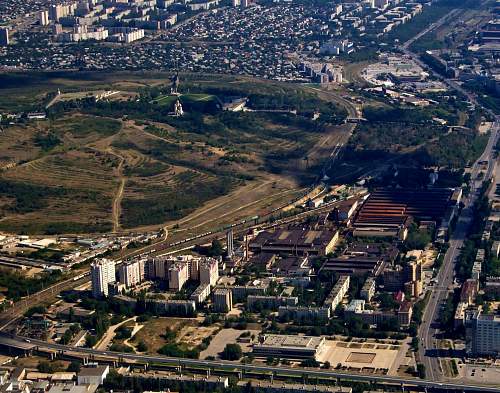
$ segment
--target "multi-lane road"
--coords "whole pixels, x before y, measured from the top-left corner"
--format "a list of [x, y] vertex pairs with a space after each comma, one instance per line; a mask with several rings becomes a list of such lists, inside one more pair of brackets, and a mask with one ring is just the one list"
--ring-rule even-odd
[[[496, 158], [494, 154], [494, 149], [497, 143], [500, 125], [500, 117], [496, 116], [491, 110], [484, 108], [495, 120], [491, 128], [488, 142], [482, 154], [473, 165], [471, 169], [471, 181], [470, 185], [471, 191], [469, 195], [464, 201], [464, 207], [461, 212], [454, 231], [449, 241], [449, 247], [445, 255], [442, 267], [437, 276], [437, 285], [431, 289], [428, 302], [419, 331], [420, 342], [418, 354], [421, 362], [425, 365], [427, 379], [434, 381], [443, 380], [443, 375], [437, 355], [438, 341], [436, 336], [439, 332], [439, 321], [441, 306], [445, 301], [449, 292], [449, 288], [453, 285], [455, 263], [468, 232], [473, 219], [473, 206], [478, 196], [479, 191], [484, 181], [489, 181], [493, 173]], [[401, 46], [402, 51], [423, 68], [433, 72], [428, 66], [419, 59], [418, 55], [409, 49], [412, 43], [426, 34], [438, 28], [455, 15], [455, 10], [449, 13], [416, 36]], [[465, 97], [475, 106], [479, 106], [474, 94], [466, 90], [455, 81], [440, 75], [436, 76], [451, 89], [457, 91]], [[487, 171], [485, 176], [479, 180], [478, 176], [485, 161], [487, 165]]]
[[[442, 267], [437, 276], [437, 285], [431, 288], [428, 303], [424, 313], [423, 320], [419, 330], [420, 343], [419, 350], [419, 358], [426, 368], [427, 378], [434, 381], [443, 379], [443, 374], [440, 370], [439, 358], [433, 355], [437, 354], [438, 342], [436, 336], [439, 332], [438, 325], [439, 325], [440, 307], [445, 301], [449, 292], [449, 288], [453, 285], [454, 277], [454, 266], [473, 219], [473, 206], [478, 196], [483, 181], [487, 181], [491, 178], [492, 172], [495, 162], [494, 148], [498, 139], [499, 128], [500, 124], [498, 118], [492, 126], [490, 137], [486, 147], [482, 155], [474, 164], [471, 171], [471, 190], [467, 198], [464, 199], [464, 206], [458, 218], [456, 226], [449, 240], [449, 247], [445, 255]], [[485, 177], [480, 181], [476, 180], [482, 166], [482, 162], [488, 162], [488, 169]]]

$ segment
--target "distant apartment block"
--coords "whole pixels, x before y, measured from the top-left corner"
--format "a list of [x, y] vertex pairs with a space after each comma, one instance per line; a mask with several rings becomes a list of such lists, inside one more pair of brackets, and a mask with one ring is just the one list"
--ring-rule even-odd
[[342, 300], [347, 293], [349, 289], [350, 281], [350, 277], [346, 275], [342, 275], [338, 280], [325, 300], [323, 306], [330, 309], [333, 313], [337, 307], [342, 301]]
[[294, 296], [287, 297], [281, 296], [269, 296], [249, 295], [247, 298], [247, 306], [250, 310], [254, 310], [258, 309], [277, 310], [281, 306], [296, 306], [298, 303], [298, 298]]
[[119, 266], [118, 271], [119, 282], [123, 284], [128, 288], [135, 286], [141, 282], [144, 278], [144, 261], [138, 260], [129, 262], [123, 263]]
[[204, 302], [210, 295], [211, 291], [211, 288], [209, 284], [200, 284], [192, 294], [191, 293], [190, 300], [196, 301], [196, 304], [200, 304]]
[[360, 292], [360, 294], [361, 298], [368, 302], [370, 302], [373, 296], [375, 295], [376, 287], [375, 279], [372, 277], [368, 277], [365, 282]]
[[278, 310], [278, 316], [281, 320], [286, 321], [290, 320], [298, 323], [311, 322], [311, 321], [324, 322], [328, 321], [332, 315], [331, 308], [327, 307], [317, 307], [295, 306], [280, 306]]
[[8, 28], [4, 27], [6, 28], [0, 28], [0, 46], [8, 46], [10, 43], [10, 38], [9, 34], [10, 34], [9, 28]]

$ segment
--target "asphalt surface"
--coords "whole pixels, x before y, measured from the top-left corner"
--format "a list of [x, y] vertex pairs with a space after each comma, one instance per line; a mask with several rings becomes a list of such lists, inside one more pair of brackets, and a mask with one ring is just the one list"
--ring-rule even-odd
[[64, 352], [74, 355], [78, 354], [83, 357], [92, 358], [98, 357], [110, 361], [122, 362], [127, 361], [142, 364], [168, 365], [178, 367], [192, 367], [198, 370], [224, 370], [234, 372], [252, 372], [267, 375], [277, 375], [302, 377], [306, 375], [310, 378], [331, 378], [363, 382], [375, 382], [395, 384], [402, 386], [416, 386], [424, 388], [438, 389], [444, 391], [477, 392], [498, 392], [498, 387], [435, 382], [417, 379], [345, 373], [332, 370], [325, 370], [270, 366], [264, 366], [217, 360], [212, 361], [182, 358], [131, 354], [108, 351], [100, 351], [88, 348], [75, 347], [53, 344], [38, 340], [26, 340], [20, 337], [15, 337], [0, 333], [0, 344], [4, 342], [18, 342], [20, 347], [26, 348], [28, 343], [31, 347], [41, 350]]
[[428, 302], [419, 331], [420, 342], [419, 347], [419, 357], [421, 361], [425, 366], [428, 380], [438, 381], [443, 379], [443, 374], [440, 370], [439, 359], [436, 354], [438, 346], [438, 341], [436, 336], [439, 332], [439, 327], [440, 307], [446, 301], [449, 291], [453, 284], [454, 278], [454, 267], [461, 248], [468, 234], [468, 230], [473, 220], [473, 206], [479, 195], [479, 191], [483, 182], [476, 179], [480, 170], [480, 166], [479, 162], [488, 161], [488, 169], [483, 180], [490, 180], [495, 162], [493, 151], [497, 141], [500, 123], [498, 118], [493, 125], [488, 143], [482, 155], [474, 164], [472, 168], [471, 179], [471, 190], [469, 195], [464, 201], [464, 206], [457, 221], [456, 227], [449, 241], [449, 247], [445, 255], [442, 267], [437, 276], [437, 285], [431, 288]]
[[[495, 115], [490, 109], [483, 109], [495, 118], [487, 145], [481, 156], [472, 166], [471, 173], [470, 194], [464, 201], [464, 207], [461, 212], [454, 231], [449, 241], [449, 247], [445, 255], [442, 267], [437, 276], [437, 285], [430, 290], [430, 297], [423, 317], [423, 321], [419, 328], [419, 336], [420, 340], [418, 353], [420, 361], [426, 366], [426, 378], [432, 381], [438, 381], [444, 378], [437, 355], [438, 341], [436, 336], [439, 332], [439, 321], [441, 306], [446, 301], [449, 291], [454, 281], [454, 267], [461, 248], [466, 238], [473, 219], [473, 206], [478, 197], [478, 193], [484, 181], [491, 179], [495, 165], [494, 148], [497, 142], [500, 124], [500, 117]], [[480, 107], [474, 94], [466, 90], [455, 81], [437, 74], [421, 61], [418, 55], [409, 49], [412, 44], [421, 37], [445, 24], [449, 19], [455, 15], [457, 10], [453, 10], [401, 46], [401, 50], [415, 61], [422, 68], [434, 74], [451, 89], [458, 92], [468, 99], [470, 103]], [[481, 180], [477, 179], [481, 166], [480, 162], [486, 162], [488, 166], [486, 174]]]

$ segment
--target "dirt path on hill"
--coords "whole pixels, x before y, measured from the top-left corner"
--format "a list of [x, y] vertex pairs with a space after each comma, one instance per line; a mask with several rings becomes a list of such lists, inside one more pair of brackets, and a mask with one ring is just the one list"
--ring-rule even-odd
[[125, 162], [125, 158], [112, 150], [111, 148], [105, 150], [110, 154], [118, 158], [120, 161], [115, 171], [120, 183], [113, 199], [112, 210], [112, 214], [113, 230], [114, 234], [120, 230], [121, 202], [123, 198], [124, 191], [126, 180], [125, 176], [123, 174], [123, 165]]

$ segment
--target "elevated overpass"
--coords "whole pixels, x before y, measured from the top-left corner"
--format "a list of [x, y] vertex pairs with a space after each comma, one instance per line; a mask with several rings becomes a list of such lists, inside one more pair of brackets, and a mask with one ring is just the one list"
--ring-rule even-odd
[[436, 382], [411, 378], [406, 378], [361, 374], [356, 374], [333, 370], [323, 370], [315, 369], [246, 364], [235, 362], [215, 360], [203, 360], [150, 355], [145, 355], [95, 350], [91, 348], [72, 347], [64, 345], [48, 343], [40, 340], [27, 340], [21, 337], [13, 336], [0, 332], [0, 345], [15, 348], [28, 348], [34, 351], [53, 353], [82, 358], [86, 361], [98, 359], [102, 361], [133, 364], [138, 365], [153, 365], [174, 367], [180, 371], [184, 368], [208, 373], [220, 371], [224, 372], [237, 373], [239, 377], [243, 377], [245, 373], [277, 377], [315, 378], [336, 381], [349, 381], [371, 383], [383, 383], [406, 388], [414, 388], [424, 391], [472, 393], [498, 393], [500, 388], [498, 387], [442, 382]]

